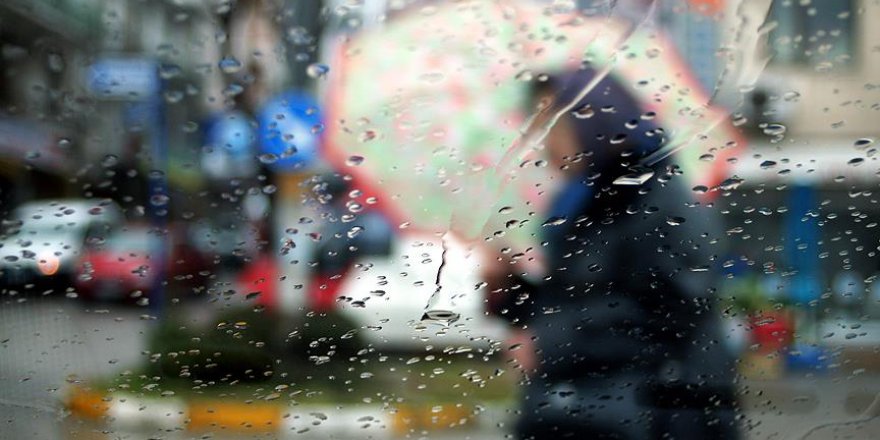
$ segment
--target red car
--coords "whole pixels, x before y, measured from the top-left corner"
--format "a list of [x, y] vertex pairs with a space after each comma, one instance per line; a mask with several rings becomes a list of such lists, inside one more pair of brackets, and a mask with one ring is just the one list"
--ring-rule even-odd
[[[79, 293], [86, 297], [103, 300], [147, 297], [150, 289], [160, 281], [164, 281], [164, 288], [171, 294], [180, 294], [197, 288], [207, 269], [205, 258], [189, 245], [178, 228], [161, 231], [144, 226], [138, 225], [118, 229], [112, 232], [104, 239], [95, 239], [88, 243], [79, 264], [75, 282]], [[167, 258], [161, 259], [156, 257], [161, 245], [165, 248]], [[158, 270], [157, 264], [161, 264], [165, 272]]]

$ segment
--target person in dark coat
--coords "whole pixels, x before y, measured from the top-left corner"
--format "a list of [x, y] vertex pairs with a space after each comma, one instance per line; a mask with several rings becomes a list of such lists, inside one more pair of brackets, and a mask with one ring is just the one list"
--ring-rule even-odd
[[[616, 178], [632, 173], [639, 160], [664, 145], [663, 132], [652, 115], [641, 108], [626, 88], [608, 76], [553, 127], [544, 142], [553, 165], [560, 168], [565, 181], [551, 205], [542, 232], [548, 274], [537, 283], [498, 268], [511, 266], [502, 260], [486, 272], [491, 282], [490, 307], [516, 327], [509, 352], [526, 375], [520, 419], [516, 427], [519, 438], [538, 439], [554, 437], [642, 439], [655, 438], [696, 439], [738, 439], [734, 393], [734, 361], [724, 345], [715, 297], [719, 255], [724, 255], [723, 232], [717, 210], [698, 201], [678, 168], [669, 161], [653, 165], [654, 177], [642, 184], [614, 185]], [[596, 72], [586, 69], [552, 78], [538, 88], [537, 98], [554, 102], [544, 115], [575, 99]]]

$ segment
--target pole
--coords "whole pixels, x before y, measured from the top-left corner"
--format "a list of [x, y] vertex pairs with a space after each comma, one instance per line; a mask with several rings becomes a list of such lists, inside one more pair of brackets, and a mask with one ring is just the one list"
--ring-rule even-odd
[[[164, 231], [167, 225], [167, 216], [170, 202], [167, 181], [168, 141], [167, 124], [165, 106], [162, 97], [163, 84], [157, 79], [159, 85], [153, 95], [149, 98], [151, 106], [151, 171], [149, 177], [149, 193], [148, 201], [151, 223], [155, 231]], [[158, 232], [152, 257], [152, 269], [155, 274], [149, 294], [149, 306], [151, 315], [160, 321], [164, 314], [165, 302], [165, 285], [167, 273], [166, 267], [168, 257], [167, 234]]]

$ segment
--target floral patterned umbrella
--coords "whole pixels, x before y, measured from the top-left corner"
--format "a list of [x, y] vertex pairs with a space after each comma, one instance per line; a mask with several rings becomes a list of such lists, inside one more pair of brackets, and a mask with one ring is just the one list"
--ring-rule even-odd
[[[540, 147], [522, 138], [529, 117], [525, 112], [531, 83], [545, 76], [588, 64], [600, 74], [610, 74], [630, 88], [646, 109], [655, 112], [669, 139], [663, 155], [678, 153], [677, 162], [695, 183], [713, 187], [724, 177], [724, 154], [731, 154], [737, 135], [722, 113], [713, 108], [668, 41], [652, 30], [606, 18], [590, 18], [525, 1], [456, 1], [411, 11], [389, 21], [384, 28], [360, 34], [344, 45], [331, 66], [327, 109], [329, 118], [324, 156], [355, 179], [362, 204], [377, 204], [402, 225], [440, 234], [451, 230], [467, 238], [489, 237], [519, 252], [536, 247], [540, 215], [555, 181], [541, 159]], [[714, 153], [714, 165], [700, 167], [698, 157]]]

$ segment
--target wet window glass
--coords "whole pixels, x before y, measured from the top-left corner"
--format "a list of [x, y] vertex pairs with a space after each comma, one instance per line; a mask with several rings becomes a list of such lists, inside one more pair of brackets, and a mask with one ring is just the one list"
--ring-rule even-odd
[[613, 438], [618, 439], [880, 439], [880, 265], [877, 144], [880, 97], [879, 3], [869, 0], [0, 0], [0, 439], [280, 439], [284, 438], [475, 439]]

